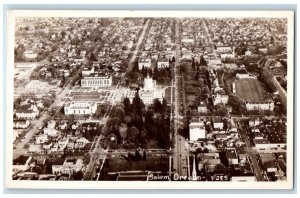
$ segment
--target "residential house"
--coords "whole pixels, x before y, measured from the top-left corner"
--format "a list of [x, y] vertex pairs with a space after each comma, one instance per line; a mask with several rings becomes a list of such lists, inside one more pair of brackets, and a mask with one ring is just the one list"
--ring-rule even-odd
[[46, 134], [39, 134], [41, 135], [37, 135], [35, 139], [36, 144], [42, 144], [46, 142], [47, 140], [48, 142], [48, 135]]
[[19, 129], [25, 129], [29, 127], [30, 123], [30, 121], [28, 120], [14, 120], [13, 124], [14, 122], [14, 128]]
[[258, 117], [254, 118], [253, 117], [249, 119], [249, 126], [252, 127], [257, 126], [261, 124], [261, 121]]
[[203, 113], [207, 113], [208, 111], [207, 105], [206, 101], [202, 101], [202, 103], [201, 101], [198, 107], [198, 112]]
[[216, 129], [221, 129], [221, 131], [224, 127], [224, 124], [222, 118], [219, 116], [214, 116], [212, 119], [213, 128]]

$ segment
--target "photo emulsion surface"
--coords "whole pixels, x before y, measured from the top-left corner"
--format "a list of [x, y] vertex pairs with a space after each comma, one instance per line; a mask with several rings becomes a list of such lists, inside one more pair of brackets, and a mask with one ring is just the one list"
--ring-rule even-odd
[[92, 188], [103, 188], [101, 184], [106, 184], [106, 188], [121, 188], [119, 181], [134, 182], [145, 188], [157, 183], [156, 188], [172, 188], [173, 183], [178, 188], [243, 188], [291, 188], [293, 177], [293, 110], [287, 110], [292, 106], [293, 72], [293, 31], [292, 13], [267, 15], [254, 12], [236, 17], [216, 14], [194, 16], [189, 12], [184, 16], [173, 14], [160, 16], [163, 12], [141, 15], [96, 15], [89, 14], [77, 16], [75, 10], [73, 16], [46, 15], [36, 16], [14, 16], [12, 28], [13, 42], [10, 47], [12, 51], [12, 74], [8, 81], [13, 81], [13, 88], [10, 100], [12, 111], [7, 118], [11, 124], [7, 130], [9, 157], [7, 175], [11, 185], [21, 182], [19, 187], [26, 187], [26, 182], [36, 185], [43, 184], [45, 188], [75, 188], [70, 181], [76, 181], [77, 188], [89, 188], [84, 184], [92, 182]]

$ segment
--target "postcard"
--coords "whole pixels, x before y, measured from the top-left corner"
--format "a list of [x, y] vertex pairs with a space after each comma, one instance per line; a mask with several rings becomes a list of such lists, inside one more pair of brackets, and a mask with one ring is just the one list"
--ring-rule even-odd
[[56, 189], [293, 189], [293, 146], [294, 29], [294, 11], [203, 11], [196, 11], [86, 10], [9, 10], [7, 28], [6, 99], [7, 103], [6, 122], [6, 188]]

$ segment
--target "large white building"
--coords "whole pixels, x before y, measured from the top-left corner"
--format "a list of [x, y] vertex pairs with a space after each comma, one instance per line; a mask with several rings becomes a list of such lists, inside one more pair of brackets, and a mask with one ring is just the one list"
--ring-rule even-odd
[[259, 102], [250, 102], [246, 101], [246, 109], [250, 111], [253, 110], [266, 110], [273, 111], [275, 106], [274, 107], [274, 102], [270, 100], [271, 101]]
[[64, 109], [65, 115], [70, 115], [74, 114], [78, 115], [93, 114], [96, 112], [97, 108], [97, 103], [90, 101], [76, 101], [74, 102], [70, 102], [65, 105]]
[[194, 121], [189, 124], [189, 132], [190, 140], [191, 142], [195, 142], [199, 139], [204, 139], [206, 136], [205, 126], [203, 121], [199, 120], [198, 121]]
[[92, 73], [87, 76], [84, 76], [82, 80], [81, 81], [81, 87], [108, 87], [112, 85], [112, 76], [107, 74], [99, 73]]
[[169, 60], [165, 58], [161, 58], [163, 59], [159, 59], [157, 62], [157, 68], [159, 69], [164, 68], [168, 68], [169, 66]]
[[151, 59], [149, 58], [140, 58], [138, 62], [138, 66], [140, 71], [143, 67], [146, 68], [150, 68], [151, 66]]
[[148, 75], [144, 80], [144, 86], [139, 91], [139, 96], [143, 102], [144, 104], [148, 105], [153, 103], [154, 99], [158, 99], [161, 103], [162, 102], [165, 95], [165, 90], [160, 86], [156, 85], [156, 81], [155, 81], [151, 78]]

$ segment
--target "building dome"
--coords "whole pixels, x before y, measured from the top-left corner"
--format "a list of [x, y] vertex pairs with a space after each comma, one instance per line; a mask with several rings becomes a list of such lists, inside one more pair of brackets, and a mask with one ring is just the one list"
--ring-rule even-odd
[[147, 90], [153, 90], [154, 88], [154, 84], [153, 79], [149, 77], [149, 74], [144, 80], [144, 89]]

